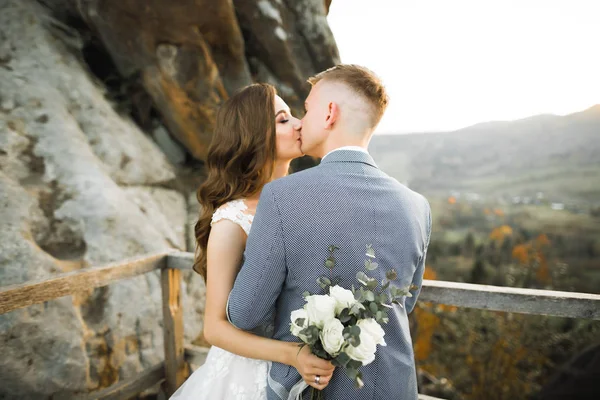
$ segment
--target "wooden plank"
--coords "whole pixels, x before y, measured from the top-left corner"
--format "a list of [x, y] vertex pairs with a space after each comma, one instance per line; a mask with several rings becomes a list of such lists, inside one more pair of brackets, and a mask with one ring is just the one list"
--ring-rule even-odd
[[166, 264], [166, 256], [168, 252], [161, 253], [134, 258], [101, 266], [56, 275], [49, 279], [38, 280], [0, 288], [0, 315], [16, 309], [29, 306], [72, 294], [83, 290], [107, 285], [116, 281], [133, 277], [158, 269], [163, 268]]
[[127, 400], [163, 381], [164, 379], [164, 362], [163, 362], [143, 371], [134, 377], [99, 391], [70, 397], [75, 400], [90, 400], [94, 399], [105, 400]]
[[[540, 290], [469, 284], [453, 282], [425, 280], [419, 300], [470, 308], [488, 309], [498, 311], [523, 313], [578, 318], [600, 319], [600, 295], [583, 293]], [[168, 267], [184, 270], [190, 270], [193, 263], [194, 254], [187, 252], [173, 252], [168, 255]]]
[[470, 284], [453, 282], [424, 280], [422, 290], [418, 301], [432, 302], [463, 307], [509, 312], [564, 317], [600, 320], [600, 295], [584, 293], [541, 290]]
[[163, 324], [164, 338], [165, 360], [166, 394], [169, 398], [176, 390], [183, 383], [187, 377], [187, 370], [184, 358], [183, 312], [181, 300], [181, 271], [177, 269], [166, 268], [161, 271], [161, 279], [163, 302]]
[[195, 256], [194, 253], [188, 252], [182, 252], [178, 251], [170, 253], [167, 257], [167, 267], [170, 268], [184, 270], [192, 270], [192, 268]]
[[189, 345], [185, 347], [184, 356], [187, 363], [192, 364], [196, 366], [200, 366], [203, 365], [206, 359], [208, 352], [211, 349], [209, 348], [197, 346]]

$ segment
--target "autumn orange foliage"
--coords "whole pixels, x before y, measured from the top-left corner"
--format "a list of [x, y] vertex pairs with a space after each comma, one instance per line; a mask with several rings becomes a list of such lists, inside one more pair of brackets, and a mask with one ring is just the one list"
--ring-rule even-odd
[[[452, 305], [425, 303], [418, 303], [415, 313], [418, 325], [418, 331], [414, 345], [415, 355], [416, 360], [423, 361], [427, 359], [432, 349], [432, 339], [433, 335], [440, 323], [440, 319], [437, 313], [442, 312], [450, 312], [452, 313], [457, 311], [457, 307]], [[424, 273], [424, 279], [435, 280], [437, 276], [436, 272], [430, 266], [426, 266]]]
[[534, 239], [522, 244], [517, 245], [513, 248], [512, 257], [519, 262], [522, 266], [530, 268], [535, 268], [535, 274], [537, 281], [544, 284], [548, 284], [551, 280], [550, 271], [546, 255], [545, 254], [545, 249], [551, 244], [549, 239], [546, 234], [541, 234]]
[[425, 269], [423, 277], [424, 279], [435, 280], [437, 276], [435, 272], [430, 266], [426, 266]]
[[491, 239], [499, 243], [500, 243], [506, 238], [504, 237], [510, 236], [514, 233], [511, 227], [507, 225], [503, 225], [499, 227], [494, 229], [490, 234], [490, 239]]

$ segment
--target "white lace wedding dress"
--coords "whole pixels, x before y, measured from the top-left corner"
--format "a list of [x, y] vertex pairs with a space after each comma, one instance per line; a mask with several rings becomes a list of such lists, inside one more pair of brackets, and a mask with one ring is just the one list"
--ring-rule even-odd
[[[251, 359], [239, 356], [212, 345], [208, 353], [205, 363], [193, 373], [179, 389], [172, 395], [171, 400], [266, 400], [266, 393], [267, 377], [269, 362], [261, 360]], [[217, 222], [224, 219], [232, 221], [241, 226], [248, 235], [254, 217], [247, 212], [247, 207], [243, 200], [235, 200], [225, 204], [215, 211], [212, 218], [211, 226]], [[272, 336], [272, 325], [258, 328], [253, 333], [262, 336]]]

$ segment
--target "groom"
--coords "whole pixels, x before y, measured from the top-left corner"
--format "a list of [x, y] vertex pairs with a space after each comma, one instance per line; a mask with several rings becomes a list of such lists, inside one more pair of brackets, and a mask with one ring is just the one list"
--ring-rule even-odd
[[[362, 368], [364, 387], [357, 390], [341, 368], [337, 368], [324, 392], [325, 398], [332, 400], [417, 400], [416, 372], [407, 314], [413, 310], [422, 282], [426, 253], [431, 231], [430, 207], [425, 198], [402, 185], [379, 170], [367, 150], [368, 143], [387, 106], [388, 98], [381, 81], [366, 68], [354, 65], [338, 65], [309, 79], [312, 89], [305, 103], [306, 114], [302, 121], [302, 150], [305, 154], [322, 158], [321, 165], [269, 183], [263, 189], [245, 252], [245, 261], [229, 296], [228, 313], [231, 322], [240, 329], [251, 330], [275, 317], [274, 339], [289, 341], [299, 341], [290, 332], [290, 312], [304, 306], [303, 292], [322, 294], [316, 278], [329, 272], [324, 266], [330, 244], [338, 247], [333, 275], [342, 277], [340, 285], [347, 288], [356, 283], [356, 273], [364, 270], [366, 244], [373, 246], [380, 268], [368, 273], [379, 281], [385, 279], [385, 271], [395, 269], [398, 275], [397, 286], [417, 285], [412, 298], [405, 298], [404, 307], [395, 306], [389, 313], [389, 324], [384, 324], [386, 347], [378, 346], [375, 361]], [[268, 379], [268, 400], [287, 399], [289, 389], [302, 378], [293, 367], [273, 362]]]

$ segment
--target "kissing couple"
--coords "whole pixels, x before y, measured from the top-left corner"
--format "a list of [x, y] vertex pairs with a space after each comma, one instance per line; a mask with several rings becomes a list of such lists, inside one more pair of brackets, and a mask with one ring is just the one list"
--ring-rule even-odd
[[[215, 130], [206, 161], [207, 178], [196, 193], [202, 210], [195, 229], [198, 250], [193, 269], [206, 281], [206, 301], [204, 319], [204, 337], [212, 346], [205, 361], [172, 396], [171, 400], [281, 400], [309, 398], [309, 389], [297, 394], [291, 389], [301, 384], [317, 389], [328, 400], [417, 400], [416, 371], [407, 315], [413, 310], [420, 290], [431, 229], [430, 207], [426, 199], [382, 172], [367, 151], [368, 144], [388, 104], [388, 97], [381, 81], [368, 69], [355, 65], [338, 65], [308, 79], [312, 87], [305, 103], [305, 117], [297, 119], [272, 85], [255, 83], [242, 89], [225, 101], [218, 111]], [[400, 286], [413, 286], [411, 295], [388, 309], [389, 322], [382, 326], [385, 340], [373, 359], [361, 368], [364, 385], [359, 390], [342, 369], [314, 354], [292, 334], [290, 313], [304, 306], [306, 292], [317, 293], [329, 247], [335, 244], [339, 285], [348, 290], [364, 267], [365, 243], [377, 250], [377, 262], [381, 268], [371, 272], [381, 282], [392, 269]], [[292, 160], [303, 155], [321, 158], [319, 166], [288, 175]]]

